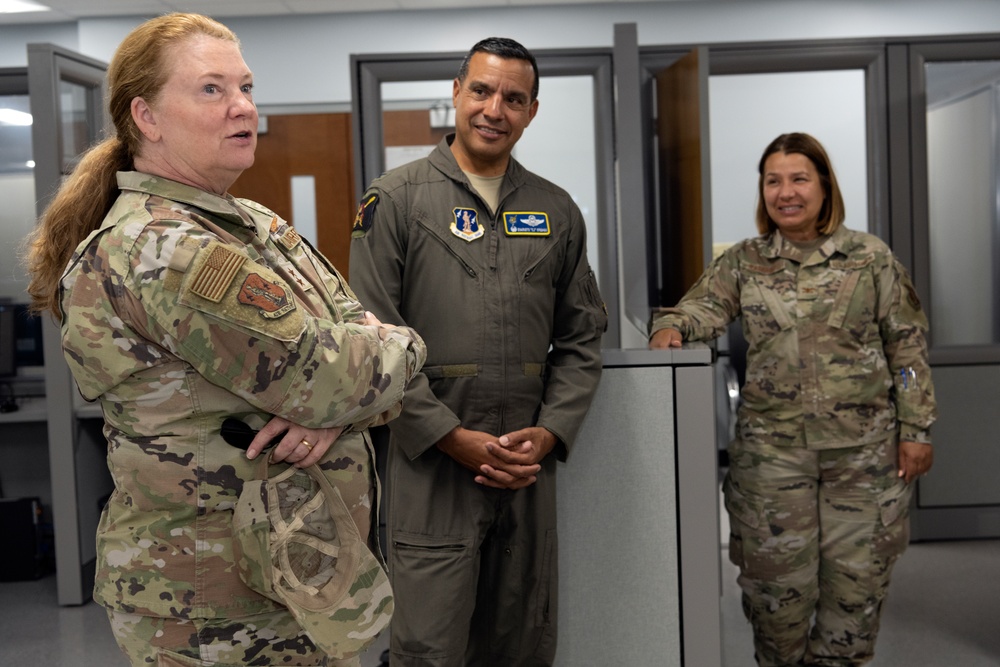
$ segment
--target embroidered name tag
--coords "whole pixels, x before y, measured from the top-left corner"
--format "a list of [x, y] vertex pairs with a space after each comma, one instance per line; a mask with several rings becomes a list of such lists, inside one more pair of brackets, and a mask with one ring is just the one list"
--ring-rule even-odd
[[456, 207], [453, 209], [454, 219], [450, 226], [450, 229], [454, 235], [468, 242], [470, 242], [483, 236], [485, 232], [481, 225], [478, 222], [477, 212], [473, 209], [467, 208]]
[[547, 214], [542, 212], [504, 212], [503, 216], [505, 231], [507, 235], [541, 236], [546, 236], [550, 235], [551, 231]]

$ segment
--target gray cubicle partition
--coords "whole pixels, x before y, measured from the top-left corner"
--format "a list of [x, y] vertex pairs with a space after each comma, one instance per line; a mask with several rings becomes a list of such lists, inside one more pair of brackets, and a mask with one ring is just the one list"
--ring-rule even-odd
[[560, 559], [558, 665], [566, 667], [593, 665], [636, 665], [721, 667], [720, 570], [720, 540], [712, 350], [701, 344], [674, 350], [604, 350], [604, 374], [595, 400], [567, 463], [560, 464], [558, 483]]

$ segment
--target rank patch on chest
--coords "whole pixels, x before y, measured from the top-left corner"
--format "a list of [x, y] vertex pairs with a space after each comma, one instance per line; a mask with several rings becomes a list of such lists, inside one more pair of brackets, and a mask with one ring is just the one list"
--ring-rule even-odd
[[293, 227], [289, 226], [285, 233], [279, 238], [279, 241], [286, 249], [291, 250], [301, 241], [301, 237]]
[[551, 229], [547, 214], [543, 212], [503, 212], [504, 227], [506, 234], [513, 236], [517, 235], [526, 236], [547, 236], [551, 234]]
[[283, 287], [256, 274], [249, 274], [243, 283], [239, 291], [238, 299], [241, 303], [259, 308], [261, 315], [267, 318], [278, 318], [295, 308], [294, 302], [290, 299]]
[[453, 208], [454, 219], [450, 226], [450, 229], [454, 235], [468, 242], [470, 242], [483, 236], [485, 231], [479, 223], [477, 213], [474, 209], [458, 207]]

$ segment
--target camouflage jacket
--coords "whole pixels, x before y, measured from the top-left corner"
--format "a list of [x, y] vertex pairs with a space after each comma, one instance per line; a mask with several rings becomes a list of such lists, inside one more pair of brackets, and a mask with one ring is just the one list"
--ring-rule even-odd
[[807, 257], [777, 233], [737, 243], [715, 260], [675, 308], [660, 308], [652, 314], [651, 333], [664, 328], [677, 328], [686, 340], [706, 340], [720, 335], [729, 323], [740, 316], [748, 345], [747, 370], [739, 416], [739, 434], [742, 439], [815, 449], [835, 448], [865, 444], [884, 439], [899, 426], [901, 439], [930, 443], [929, 428], [937, 415], [925, 337], [927, 321], [907, 272], [880, 238], [841, 227]]
[[259, 428], [274, 414], [309, 427], [350, 426], [318, 464], [367, 526], [374, 487], [366, 428], [399, 414], [404, 387], [427, 356], [422, 340], [410, 329], [381, 330], [357, 323], [363, 309], [339, 273], [283, 220], [254, 202], [213, 195], [185, 185], [133, 171], [117, 175], [121, 193], [99, 229], [79, 246], [62, 280], [62, 342], [65, 355], [83, 397], [102, 402], [114, 492], [99, 523], [95, 600], [121, 610], [147, 615], [203, 618], [261, 613], [277, 606], [244, 586], [233, 566], [231, 522], [233, 508], [244, 483], [260, 469], [220, 438], [223, 418], [235, 415]]
[[495, 215], [472, 187], [452, 155], [447, 136], [428, 157], [397, 169], [374, 181], [364, 196], [352, 236], [351, 257], [352, 282], [363, 300], [378, 317], [415, 327], [425, 338], [429, 349], [427, 366], [411, 381], [403, 414], [391, 426], [393, 437], [409, 458], [416, 458], [457, 425], [497, 435], [535, 425], [547, 428], [561, 440], [556, 456], [568, 454], [602, 375], [600, 344], [607, 321], [606, 311], [586, 255], [586, 227], [578, 207], [564, 190], [533, 174], [511, 158], [500, 192]]

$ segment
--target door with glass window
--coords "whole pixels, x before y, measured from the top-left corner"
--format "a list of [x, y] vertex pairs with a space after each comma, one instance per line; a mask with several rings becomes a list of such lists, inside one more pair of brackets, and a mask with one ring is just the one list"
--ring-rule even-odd
[[930, 318], [930, 352], [940, 417], [931, 430], [936, 452], [933, 470], [919, 482], [913, 529], [914, 539], [951, 539], [1000, 536], [1000, 435], [1000, 413], [996, 409], [997, 388], [1000, 384], [1000, 138], [1000, 42], [971, 40], [915, 43], [899, 56], [901, 70], [905, 64], [907, 76], [896, 82], [912, 102], [909, 116], [913, 173], [911, 199], [914, 279]]

